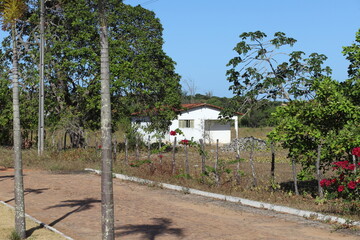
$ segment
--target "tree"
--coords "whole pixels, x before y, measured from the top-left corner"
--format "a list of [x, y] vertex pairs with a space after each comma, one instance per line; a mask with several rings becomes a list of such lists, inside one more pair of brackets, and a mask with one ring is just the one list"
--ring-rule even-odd
[[[100, 60], [96, 53], [100, 51], [98, 44], [99, 40], [97, 16], [97, 1], [87, 1], [83, 0], [71, 1], [45, 1], [46, 37], [47, 41], [45, 59], [46, 64], [45, 71], [46, 78], [45, 91], [47, 95], [45, 102], [46, 123], [47, 127], [65, 129], [70, 137], [73, 147], [81, 147], [85, 145], [84, 133], [85, 129], [97, 130], [100, 126], [100, 84], [99, 80], [100, 70], [98, 64]], [[175, 62], [163, 52], [162, 26], [154, 13], [139, 6], [133, 7], [116, 0], [110, 0], [108, 13], [110, 68], [111, 72], [110, 83], [114, 129], [120, 121], [128, 118], [134, 112], [144, 111], [151, 117], [153, 129], [165, 129], [172, 119], [176, 117], [174, 110], [179, 108], [181, 94], [180, 77], [175, 71]], [[39, 57], [38, 34], [39, 12], [38, 5], [31, 2], [27, 15], [29, 19], [23, 31], [30, 43], [23, 49], [27, 56], [22, 59], [21, 69], [27, 73], [23, 78], [28, 78], [27, 86], [37, 86], [38, 70], [37, 62]], [[152, 111], [155, 109], [162, 109], [162, 111]], [[39, 89], [35, 88], [36, 94]]]
[[251, 110], [252, 107], [258, 105], [258, 100], [265, 99], [284, 101], [289, 101], [301, 98], [312, 98], [311, 88], [313, 79], [323, 75], [331, 74], [331, 69], [328, 67], [322, 68], [323, 62], [327, 59], [325, 55], [314, 53], [310, 54], [308, 58], [303, 58], [304, 52], [300, 51], [294, 51], [289, 53], [281, 52], [277, 49], [283, 48], [285, 51], [288, 46], [292, 47], [296, 42], [295, 38], [287, 37], [283, 32], [276, 32], [271, 40], [267, 40], [267, 35], [260, 31], [254, 32], [245, 32], [240, 35], [241, 40], [234, 49], [238, 55], [230, 60], [227, 66], [231, 68], [226, 72], [228, 82], [232, 84], [229, 89], [233, 92], [235, 96], [240, 96], [244, 97], [243, 101], [239, 105], [237, 111], [245, 113]]
[[[271, 141], [280, 142], [284, 148], [289, 149], [289, 157], [296, 160], [301, 163], [305, 171], [311, 174], [313, 170], [325, 171], [334, 160], [339, 160], [345, 156], [350, 155], [351, 149], [360, 144], [360, 140], [359, 131], [354, 131], [360, 118], [359, 110], [359, 106], [354, 105], [350, 99], [346, 96], [346, 89], [342, 87], [342, 84], [328, 77], [315, 79], [311, 89], [314, 93], [314, 98], [308, 101], [304, 100], [298, 100], [290, 102], [285, 106], [278, 107], [274, 116], [277, 120], [278, 124], [269, 135]], [[318, 174], [318, 182], [320, 182], [320, 171]], [[314, 168], [316, 159], [318, 167]]]
[[111, 134], [112, 130], [111, 123], [111, 112], [110, 89], [110, 76], [108, 35], [107, 16], [107, 0], [99, 0], [100, 32], [101, 60], [101, 121], [102, 143], [102, 172], [101, 176], [102, 216], [102, 240], [114, 240], [114, 214], [113, 193], [112, 170], [112, 145]]
[[26, 237], [25, 216], [24, 192], [23, 181], [22, 156], [21, 150], [22, 146], [20, 118], [19, 98], [18, 67], [18, 53], [17, 44], [18, 38], [16, 28], [17, 21], [21, 18], [25, 10], [26, 6], [23, 1], [15, 0], [5, 0], [1, 2], [1, 16], [4, 28], [10, 28], [12, 37], [12, 73], [13, 95], [13, 127], [14, 149], [15, 183], [14, 191], [15, 195], [15, 230], [22, 240]]

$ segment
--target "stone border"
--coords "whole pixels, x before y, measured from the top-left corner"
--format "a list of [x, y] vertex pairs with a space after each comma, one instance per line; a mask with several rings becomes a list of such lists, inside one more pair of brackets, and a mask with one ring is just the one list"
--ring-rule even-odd
[[[63, 237], [68, 240], [74, 240], [74, 239], [68, 236], [54, 228], [44, 223], [29, 215], [25, 213], [25, 216], [31, 220], [38, 224], [42, 227], [47, 229], [62, 236]], [[5, 201], [0, 201], [1, 204], [10, 208], [14, 209], [14, 207], [9, 204], [4, 202]]]
[[[112, 174], [118, 179], [130, 181], [144, 184], [153, 185], [172, 190], [203, 196], [235, 203], [240, 203], [240, 204], [252, 207], [265, 209], [294, 215], [299, 216], [306, 218], [309, 218], [326, 222], [333, 222], [343, 224], [347, 224], [355, 226], [360, 226], [360, 221], [355, 221], [347, 220], [343, 218], [332, 216], [310, 211], [301, 210], [293, 208], [277, 205], [256, 201], [246, 199], [232, 196], [213, 193], [203, 191], [186, 187], [163, 183], [135, 177], [128, 176], [121, 174]], [[97, 174], [101, 174], [101, 171], [89, 168], [85, 168], [84, 170], [94, 172]]]

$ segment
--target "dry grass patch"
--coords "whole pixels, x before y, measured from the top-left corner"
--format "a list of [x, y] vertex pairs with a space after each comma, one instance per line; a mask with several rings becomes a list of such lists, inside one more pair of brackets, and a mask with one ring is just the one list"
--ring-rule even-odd
[[[0, 239], [5, 240], [11, 240], [10, 236], [14, 230], [14, 210], [4, 205], [0, 204]], [[31, 233], [31, 235], [26, 239], [29, 240], [64, 240], [65, 238], [51, 231], [41, 227], [36, 223], [29, 219], [26, 219], [26, 225], [27, 233]]]

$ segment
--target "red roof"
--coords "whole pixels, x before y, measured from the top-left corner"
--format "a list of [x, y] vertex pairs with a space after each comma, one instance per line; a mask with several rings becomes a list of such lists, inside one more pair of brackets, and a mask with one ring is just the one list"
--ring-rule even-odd
[[[213, 108], [219, 110], [223, 110], [223, 108], [221, 107], [210, 104], [204, 103], [193, 103], [191, 104], [181, 104], [181, 109], [176, 109], [173, 111], [178, 112], [183, 112], [188, 110], [197, 108], [206, 107]], [[138, 112], [130, 114], [133, 116], [136, 115], [140, 115], [141, 113], [139, 112]], [[238, 115], [242, 115], [244, 114], [240, 113], [237, 112]]]

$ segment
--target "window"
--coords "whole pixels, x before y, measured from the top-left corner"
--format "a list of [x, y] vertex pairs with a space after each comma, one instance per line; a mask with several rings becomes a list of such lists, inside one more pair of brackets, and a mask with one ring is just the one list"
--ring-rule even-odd
[[194, 120], [179, 120], [179, 128], [194, 128]]

